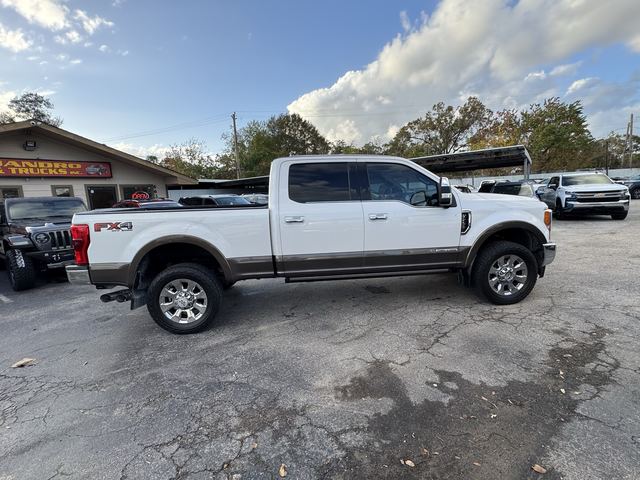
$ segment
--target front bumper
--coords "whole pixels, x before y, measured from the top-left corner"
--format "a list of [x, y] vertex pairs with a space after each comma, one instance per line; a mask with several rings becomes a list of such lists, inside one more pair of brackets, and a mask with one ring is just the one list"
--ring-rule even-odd
[[37, 261], [43, 264], [45, 264], [48, 269], [61, 268], [73, 264], [75, 260], [74, 251], [72, 250], [62, 250], [60, 251], [34, 251], [24, 252], [24, 254]]
[[592, 214], [602, 214], [621, 213], [629, 210], [629, 199], [625, 199], [612, 202], [576, 202], [578, 201], [567, 200], [565, 208], [563, 209], [563, 213]]
[[556, 243], [547, 243], [543, 245], [543, 257], [541, 267], [545, 267], [554, 261], [556, 253]]
[[69, 265], [65, 267], [69, 283], [73, 284], [82, 285], [87, 285], [91, 284], [91, 280], [88, 267], [85, 266]]

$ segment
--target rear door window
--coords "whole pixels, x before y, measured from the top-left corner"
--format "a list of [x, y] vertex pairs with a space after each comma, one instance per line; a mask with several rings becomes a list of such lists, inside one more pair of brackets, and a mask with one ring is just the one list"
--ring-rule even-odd
[[289, 167], [289, 197], [292, 201], [300, 203], [321, 202], [338, 202], [356, 200], [356, 196], [351, 193], [349, 167], [349, 162], [328, 162], [326, 163], [302, 163], [294, 164]]

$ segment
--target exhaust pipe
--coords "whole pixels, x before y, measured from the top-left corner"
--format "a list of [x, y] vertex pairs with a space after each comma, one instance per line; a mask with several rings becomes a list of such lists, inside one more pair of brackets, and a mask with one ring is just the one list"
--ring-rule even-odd
[[100, 300], [105, 303], [116, 301], [120, 303], [123, 303], [127, 301], [131, 300], [131, 291], [128, 289], [125, 289], [114, 292], [107, 293], [100, 296]]

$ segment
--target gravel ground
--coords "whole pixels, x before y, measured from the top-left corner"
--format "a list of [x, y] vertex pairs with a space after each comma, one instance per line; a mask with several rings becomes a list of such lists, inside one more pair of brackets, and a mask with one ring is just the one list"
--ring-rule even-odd
[[[515, 306], [497, 307], [482, 302], [448, 275], [285, 285], [282, 280], [243, 282], [228, 291], [216, 327], [200, 335], [174, 336], [156, 327], [144, 308], [131, 312], [125, 304], [101, 304], [94, 288], [50, 282], [28, 292], [14, 293], [0, 273], [0, 480], [18, 479], [275, 478], [286, 469], [289, 478], [577, 479], [640, 479], [640, 283], [640, 202], [634, 202], [629, 218], [623, 222], [600, 218], [557, 221], [552, 234], [559, 245], [558, 256], [527, 300]], [[33, 366], [13, 370], [10, 365], [24, 357], [36, 358]], [[530, 469], [536, 463], [548, 471], [543, 476]]]

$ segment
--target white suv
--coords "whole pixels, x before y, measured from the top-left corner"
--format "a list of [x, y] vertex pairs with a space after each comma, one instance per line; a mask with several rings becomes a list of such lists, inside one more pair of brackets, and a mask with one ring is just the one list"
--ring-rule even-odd
[[600, 173], [580, 173], [578, 174], [566, 174], [551, 177], [547, 185], [539, 188], [537, 192], [541, 200], [550, 207], [558, 218], [570, 214], [593, 214], [610, 215], [615, 220], [624, 220], [628, 213], [630, 197], [629, 190], [626, 186], [614, 183], [607, 175]]

